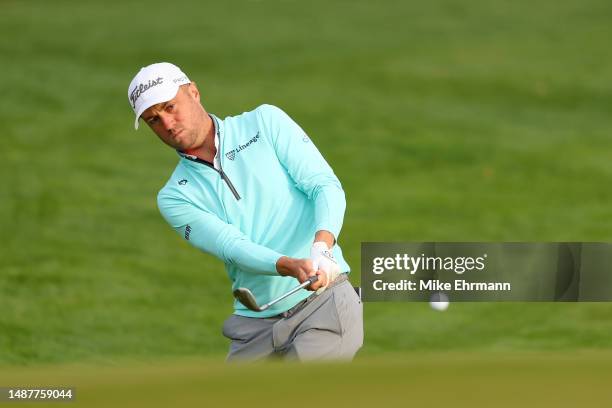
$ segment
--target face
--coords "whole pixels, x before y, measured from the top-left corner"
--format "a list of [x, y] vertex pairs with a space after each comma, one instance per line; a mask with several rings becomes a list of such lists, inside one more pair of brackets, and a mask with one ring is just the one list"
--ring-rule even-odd
[[200, 103], [200, 95], [195, 83], [182, 85], [174, 98], [166, 102], [154, 105], [144, 111], [141, 117], [165, 144], [181, 151], [200, 147], [203, 143], [205, 138], [204, 125], [204, 119], [207, 115], [204, 109]]

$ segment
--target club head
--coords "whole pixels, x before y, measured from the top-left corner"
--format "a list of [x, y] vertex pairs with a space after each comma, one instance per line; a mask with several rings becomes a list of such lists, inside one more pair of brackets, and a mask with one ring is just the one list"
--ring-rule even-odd
[[259, 307], [254, 296], [250, 290], [246, 288], [240, 288], [234, 289], [233, 293], [234, 297], [241, 303], [249, 309], [253, 311], [259, 312], [265, 310], [267, 305], [262, 308]]

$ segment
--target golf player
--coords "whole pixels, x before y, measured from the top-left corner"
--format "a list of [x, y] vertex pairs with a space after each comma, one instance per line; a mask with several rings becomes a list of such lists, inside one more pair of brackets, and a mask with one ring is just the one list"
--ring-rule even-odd
[[193, 246], [222, 260], [233, 289], [240, 287], [249, 288], [259, 304], [267, 303], [316, 275], [316, 282], [262, 311], [252, 311], [236, 300], [233, 313], [224, 323], [223, 334], [231, 340], [227, 361], [278, 358], [304, 360], [327, 359], [352, 359], [363, 343], [362, 303], [347, 278], [348, 268], [337, 240], [342, 226], [345, 207], [345, 197], [340, 182], [306, 133], [282, 109], [269, 105], [262, 105], [251, 111], [222, 119], [206, 111], [202, 104], [200, 90], [177, 66], [170, 63], [156, 63], [140, 69], [128, 87], [128, 100], [135, 114], [135, 129], [142, 119], [166, 145], [176, 150], [180, 159], [170, 178], [157, 197], [159, 210], [171, 227]]

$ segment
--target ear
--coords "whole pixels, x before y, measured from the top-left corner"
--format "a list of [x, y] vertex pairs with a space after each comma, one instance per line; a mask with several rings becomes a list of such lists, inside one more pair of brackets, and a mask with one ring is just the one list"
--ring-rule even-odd
[[191, 82], [188, 86], [187, 92], [197, 101], [199, 102], [200, 100], [200, 93], [195, 82]]

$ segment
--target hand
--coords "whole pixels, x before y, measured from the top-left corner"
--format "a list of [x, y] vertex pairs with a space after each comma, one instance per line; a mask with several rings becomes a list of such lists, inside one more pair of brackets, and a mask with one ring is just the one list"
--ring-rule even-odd
[[340, 269], [329, 248], [325, 242], [315, 242], [311, 249], [311, 258], [314, 269], [325, 274], [327, 278], [325, 284], [320, 286], [324, 289], [340, 275]]
[[305, 282], [310, 277], [314, 275], [318, 275], [318, 280], [306, 288], [308, 290], [314, 291], [327, 286], [327, 276], [325, 272], [313, 268], [313, 262], [309, 259], [301, 259], [282, 256], [284, 257], [279, 258], [276, 264], [276, 269], [281, 276], [290, 276], [296, 278], [301, 283]]

